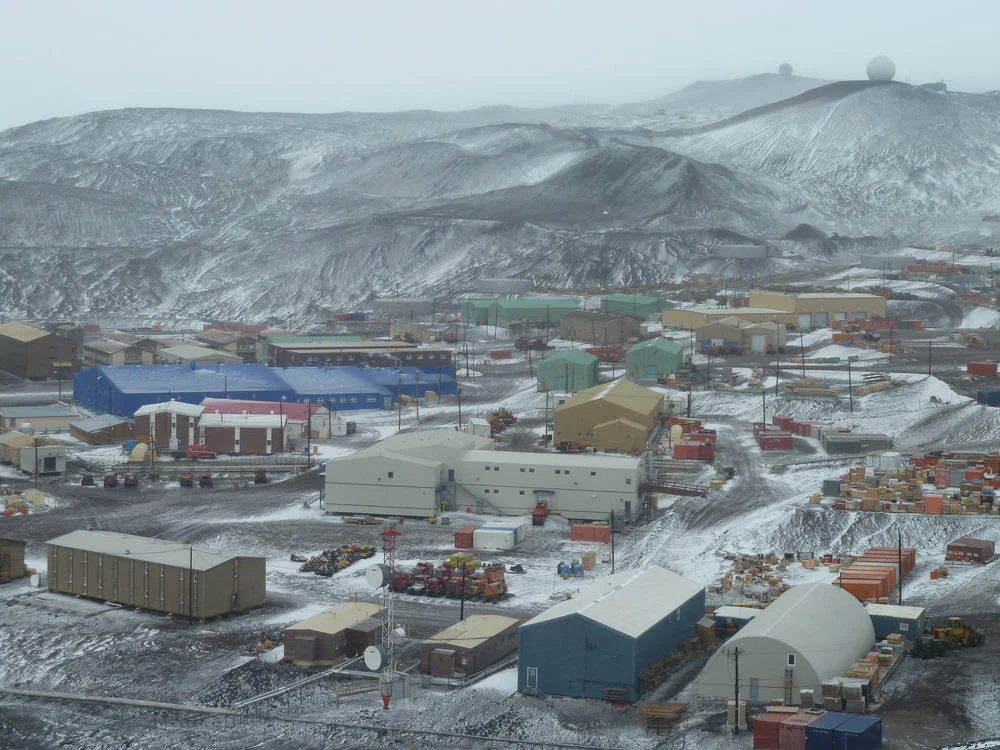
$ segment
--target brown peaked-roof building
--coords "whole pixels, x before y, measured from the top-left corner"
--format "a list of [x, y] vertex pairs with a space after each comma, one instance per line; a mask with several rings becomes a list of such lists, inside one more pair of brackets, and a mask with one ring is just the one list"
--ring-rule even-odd
[[71, 339], [15, 321], [0, 324], [0, 367], [23, 377], [31, 379], [42, 379], [56, 376], [60, 372], [72, 370], [75, 366], [77, 355], [75, 342]]
[[420, 649], [420, 671], [433, 677], [452, 678], [465, 678], [477, 673], [496, 663], [515, 651], [517, 647], [517, 630], [519, 621], [513, 618], [495, 615], [472, 615], [440, 632], [422, 643]]

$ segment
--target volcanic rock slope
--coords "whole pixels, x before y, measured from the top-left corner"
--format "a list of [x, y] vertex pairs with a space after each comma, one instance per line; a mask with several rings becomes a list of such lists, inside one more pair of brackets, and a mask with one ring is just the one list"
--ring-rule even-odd
[[558, 287], [658, 282], [713, 268], [710, 251], [719, 241], [775, 240], [803, 222], [842, 235], [906, 236], [918, 222], [942, 219], [934, 230], [942, 237], [982, 230], [982, 214], [996, 210], [999, 141], [995, 97], [945, 96], [900, 85], [848, 83], [829, 85], [707, 125], [684, 130], [639, 126], [632, 117], [585, 106], [525, 111], [499, 107], [458, 113], [299, 115], [176, 110], [115, 110], [37, 123], [0, 133], [0, 313], [19, 317], [102, 314], [282, 319], [324, 306], [354, 303], [398, 288], [411, 294], [464, 289], [479, 274], [527, 275], [541, 284]]

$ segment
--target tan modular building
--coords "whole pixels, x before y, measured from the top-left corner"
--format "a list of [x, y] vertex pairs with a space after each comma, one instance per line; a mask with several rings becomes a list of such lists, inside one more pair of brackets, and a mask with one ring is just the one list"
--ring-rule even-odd
[[155, 355], [135, 345], [116, 340], [98, 340], [87, 341], [83, 346], [82, 357], [82, 364], [86, 367], [138, 364], [153, 364]]
[[55, 377], [58, 372], [68, 372], [75, 368], [77, 356], [76, 344], [72, 339], [14, 321], [0, 325], [0, 368], [30, 379], [42, 379]]
[[143, 362], [149, 361], [151, 363], [155, 362], [157, 353], [162, 349], [172, 345], [187, 343], [179, 339], [156, 339], [146, 336], [142, 336], [130, 333], [118, 331], [102, 332], [102, 339], [120, 342], [136, 348], [143, 352]]
[[135, 433], [134, 420], [117, 417], [112, 415], [100, 415], [94, 417], [72, 422], [70, 426], [70, 434], [75, 438], [91, 445], [104, 445], [117, 444], [134, 437]]
[[640, 324], [638, 320], [630, 316], [618, 315], [600, 312], [580, 311], [565, 313], [559, 322], [560, 334], [561, 338], [583, 341], [592, 346], [621, 345], [625, 343], [631, 338], [639, 338]]
[[794, 313], [776, 309], [750, 306], [741, 308], [693, 307], [671, 310], [667, 310], [662, 313], [662, 322], [665, 327], [692, 329], [699, 329], [710, 323], [719, 321], [727, 318], [734, 317], [746, 323], [754, 323], [775, 322], [790, 325], [795, 325], [797, 319]]
[[135, 413], [135, 436], [149, 436], [152, 442], [160, 449], [177, 450], [198, 442], [196, 428], [197, 421], [203, 412], [205, 407], [172, 400], [167, 402], [145, 405], [139, 408]]
[[698, 351], [704, 351], [709, 348], [732, 347], [740, 347], [745, 352], [763, 353], [775, 351], [779, 347], [784, 347], [786, 340], [786, 326], [782, 323], [749, 323], [734, 316], [714, 321], [696, 330], [695, 337]]
[[14, 430], [0, 434], [0, 461], [11, 464], [19, 464], [21, 447], [33, 446], [34, 440], [33, 436]]
[[243, 357], [225, 351], [194, 345], [180, 345], [162, 349], [158, 355], [160, 363], [169, 364], [188, 364], [193, 362], [200, 364], [242, 364], [244, 361]]
[[397, 336], [402, 338], [407, 341], [413, 341], [423, 343], [433, 343], [444, 337], [444, 331], [433, 329], [427, 326], [395, 322], [391, 322], [389, 326], [389, 336], [392, 338]]
[[374, 603], [356, 602], [344, 602], [284, 629], [284, 661], [300, 666], [328, 666], [336, 663], [346, 656], [358, 656], [367, 646], [381, 643], [381, 619], [376, 617], [381, 611], [381, 607]]
[[261, 346], [260, 341], [254, 336], [243, 333], [238, 333], [214, 329], [207, 329], [195, 335], [195, 339], [202, 345], [215, 349], [228, 352], [241, 358], [242, 362], [251, 363], [258, 362]]
[[195, 547], [176, 542], [112, 532], [78, 530], [48, 541], [48, 590], [103, 600], [154, 611], [194, 617], [201, 620], [265, 605], [266, 558]]
[[0, 538], [0, 583], [4, 583], [21, 578], [25, 576], [25, 552], [26, 542], [8, 538]]
[[80, 418], [68, 405], [58, 402], [49, 404], [26, 406], [8, 406], [0, 407], [0, 426], [10, 429], [30, 429], [36, 431], [55, 431], [66, 430], [72, 422]]
[[229, 414], [204, 412], [198, 419], [197, 424], [198, 443], [205, 445], [218, 453], [267, 455], [284, 452], [284, 428], [288, 419], [282, 414]]
[[751, 307], [766, 307], [793, 313], [796, 319], [792, 323], [800, 328], [821, 327], [828, 327], [833, 320], [867, 320], [887, 317], [887, 303], [885, 298], [877, 295], [853, 293], [812, 293], [792, 294], [759, 290], [750, 292], [749, 302]]
[[658, 424], [663, 405], [663, 394], [625, 380], [619, 380], [609, 384], [603, 384], [581, 391], [555, 409], [554, 441], [557, 445], [564, 442], [578, 442], [601, 449], [630, 453], [643, 451], [650, 435]]
[[420, 672], [442, 678], [467, 678], [500, 661], [514, 652], [517, 647], [517, 630], [519, 621], [513, 618], [495, 615], [472, 615], [440, 632], [422, 643], [420, 649]]

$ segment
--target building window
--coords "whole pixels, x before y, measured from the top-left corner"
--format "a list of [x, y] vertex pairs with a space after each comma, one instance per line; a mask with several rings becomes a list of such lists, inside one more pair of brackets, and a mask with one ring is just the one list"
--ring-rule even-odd
[[494, 466], [493, 469], [495, 471], [499, 471], [500, 469], [500, 467], [498, 466]]
[[570, 473], [570, 470], [566, 469], [568, 470], [564, 470], [564, 474], [567, 475], [571, 474]]
[[900, 632], [906, 632], [910, 629], [908, 623], [904, 623], [900, 622], [899, 624], [898, 622], [898, 628]]
[[632, 478], [626, 478], [626, 485], [631, 485], [632, 483]]
[[390, 471], [388, 472], [387, 473], [387, 477], [390, 478], [390, 479], [394, 477], [394, 472]]
[[534, 473], [535, 471], [535, 469], [533, 468], [529, 468], [529, 473]]
[[596, 476], [597, 472], [595, 471], [591, 471], [590, 474], [592, 476]]
[[520, 490], [519, 493], [521, 495], [525, 495], [525, 491], [524, 490]]
[[483, 468], [487, 471], [490, 471], [491, 469], [491, 467], [487, 465]]
[[561, 470], [559, 469], [555, 469], [554, 473], [557, 475], [561, 474]]
[[788, 654], [787, 659], [787, 666], [792, 667], [796, 666], [795, 665], [795, 654]]
[[522, 468], [521, 466], [520, 471], [522, 473], [526, 472], [526, 470], [523, 466]]

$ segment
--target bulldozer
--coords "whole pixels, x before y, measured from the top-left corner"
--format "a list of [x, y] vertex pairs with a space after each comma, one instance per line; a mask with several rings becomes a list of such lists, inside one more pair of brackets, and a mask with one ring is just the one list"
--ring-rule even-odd
[[947, 618], [944, 627], [931, 627], [931, 634], [934, 638], [944, 642], [949, 649], [971, 647], [982, 645], [985, 639], [982, 631], [963, 622], [962, 618], [953, 616]]

